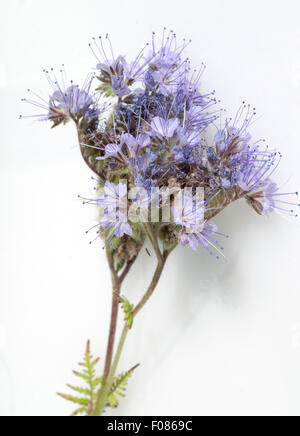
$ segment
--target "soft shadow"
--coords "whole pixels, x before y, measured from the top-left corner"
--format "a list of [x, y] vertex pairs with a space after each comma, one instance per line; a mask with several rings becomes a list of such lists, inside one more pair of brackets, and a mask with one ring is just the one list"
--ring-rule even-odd
[[258, 216], [245, 202], [240, 201], [233, 204], [225, 209], [214, 221], [218, 226], [220, 232], [229, 235], [229, 239], [218, 237], [219, 242], [224, 245], [227, 260], [218, 260], [202, 249], [195, 252], [185, 247], [178, 247], [168, 262], [168, 266], [164, 274], [167, 280], [162, 286], [167, 286], [168, 300], [167, 314], [163, 326], [169, 332], [164, 336], [163, 345], [158, 343], [156, 359], [157, 363], [153, 362], [152, 370], [158, 369], [162, 361], [168, 358], [171, 352], [190, 326], [193, 326], [195, 338], [199, 331], [203, 310], [210, 304], [215, 308], [220, 305], [223, 310], [231, 311], [244, 302], [247, 277], [247, 271], [241, 264], [241, 253], [249, 244], [249, 238], [259, 238], [258, 226], [261, 226], [261, 233], [265, 232], [265, 227], [271, 225], [274, 232], [279, 225], [279, 220], [275, 219], [270, 222], [266, 222], [266, 218]]

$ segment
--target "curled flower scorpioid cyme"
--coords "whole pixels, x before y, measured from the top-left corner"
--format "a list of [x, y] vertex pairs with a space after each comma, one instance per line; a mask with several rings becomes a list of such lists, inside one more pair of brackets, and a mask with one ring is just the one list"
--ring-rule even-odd
[[[129, 379], [136, 367], [118, 376], [116, 372], [127, 335], [134, 326], [134, 320], [154, 293], [168, 258], [179, 244], [193, 250], [203, 249], [218, 260], [225, 258], [223, 243], [229, 237], [217, 229], [214, 218], [234, 201], [243, 200], [256, 212], [267, 217], [275, 211], [297, 218], [298, 192], [284, 193], [274, 180], [283, 155], [262, 140], [255, 140], [249, 131], [257, 112], [243, 101], [234, 117], [223, 120], [223, 110], [219, 108], [215, 92], [204, 92], [201, 83], [205, 66], [195, 71], [185, 53], [190, 41], [178, 41], [175, 33], [164, 30], [162, 36], [157, 38], [155, 33], [134, 59], [115, 54], [109, 36], [94, 38], [89, 45], [96, 61], [82, 88], [67, 80], [64, 67], [57, 78], [54, 69], [44, 72], [51, 88], [48, 97], [44, 98], [29, 90], [29, 96], [23, 100], [36, 106], [40, 112], [33, 116], [42, 121], [49, 121], [53, 127], [72, 121], [76, 125], [82, 157], [94, 174], [95, 198], [80, 197], [84, 204], [99, 208], [101, 215], [97, 224], [86, 233], [95, 233], [91, 242], [100, 240], [100, 246], [105, 248], [112, 277], [113, 296], [110, 327], [103, 374], [100, 379], [95, 376], [96, 361], [91, 360], [89, 344], [83, 365], [86, 371], [83, 377], [90, 387], [86, 390], [74, 388], [82, 397], [62, 396], [80, 406], [74, 413], [90, 416], [101, 416], [107, 408], [119, 405], [118, 395], [123, 392]], [[121, 287], [143, 247], [147, 238], [150, 242], [157, 260], [157, 268], [150, 286], [135, 306], [121, 294]], [[116, 330], [120, 309], [124, 312], [124, 324], [118, 347], [115, 352]]]

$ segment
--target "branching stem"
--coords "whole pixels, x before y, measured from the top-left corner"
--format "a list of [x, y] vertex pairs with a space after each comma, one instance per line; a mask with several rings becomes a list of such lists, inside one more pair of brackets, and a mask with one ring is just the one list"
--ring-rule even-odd
[[145, 222], [144, 227], [149, 238], [152, 244], [156, 254], [159, 264], [162, 264], [164, 260], [159, 245], [158, 241], [157, 236], [154, 231], [152, 226], [151, 223], [146, 223]]
[[[165, 250], [163, 254], [161, 253], [157, 239], [151, 224], [147, 227], [147, 232], [158, 258], [158, 262], [156, 270], [150, 285], [147, 291], [135, 308], [132, 312], [134, 319], [146, 304], [153, 294], [157, 286], [160, 279], [167, 260], [170, 254], [174, 249], [176, 245], [174, 245], [170, 250]], [[125, 324], [113, 362], [108, 375], [104, 376], [102, 387], [99, 392], [95, 407], [95, 411], [94, 416], [101, 416], [107, 404], [110, 391], [120, 359], [124, 346], [129, 330], [128, 326]], [[112, 360], [112, 349], [110, 345], [108, 349], [109, 353], [110, 365]], [[112, 334], [115, 338], [115, 329]], [[118, 303], [118, 298], [113, 299]], [[111, 331], [109, 344], [111, 343]], [[108, 258], [110, 264], [112, 260]], [[120, 294], [120, 285], [118, 291]], [[108, 365], [106, 369], [107, 371]], [[114, 281], [114, 274], [113, 279]], [[114, 308], [114, 301], [113, 306]]]

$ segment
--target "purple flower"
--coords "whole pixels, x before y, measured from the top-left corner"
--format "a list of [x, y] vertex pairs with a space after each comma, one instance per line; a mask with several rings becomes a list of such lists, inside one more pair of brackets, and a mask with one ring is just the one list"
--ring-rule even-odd
[[178, 118], [174, 118], [166, 120], [166, 119], [160, 117], [156, 117], [152, 119], [151, 126], [151, 136], [163, 137], [168, 139], [173, 137], [176, 130], [179, 127], [180, 123]]
[[116, 95], [120, 96], [118, 97], [123, 97], [131, 93], [131, 92], [130, 88], [126, 85], [124, 78], [124, 76], [112, 76], [112, 89]]
[[231, 154], [231, 155], [242, 152], [244, 150], [246, 150], [251, 139], [251, 135], [245, 131], [243, 135], [242, 132], [238, 129], [234, 127], [227, 127], [227, 129], [225, 130], [218, 131], [215, 136], [215, 141], [217, 149], [220, 154], [227, 152]]
[[276, 205], [274, 197], [275, 194], [278, 193], [278, 186], [270, 180], [267, 180], [265, 186], [258, 192], [254, 193], [251, 195], [247, 196], [247, 200], [257, 213], [261, 214], [265, 214], [267, 216], [276, 209]]
[[151, 73], [155, 86], [160, 93], [165, 96], [170, 96], [168, 95], [173, 94], [176, 92], [178, 80], [180, 80], [182, 76], [185, 73], [181, 72], [179, 73], [175, 71], [176, 72], [171, 72], [169, 68], [162, 68], [158, 71], [154, 71]]
[[173, 155], [176, 162], [183, 164], [185, 163], [191, 165], [195, 163], [195, 147], [189, 146], [174, 146], [172, 150], [172, 155]]
[[[108, 35], [105, 44], [101, 37], [90, 46], [97, 59], [98, 78], [101, 82], [97, 99], [90, 93], [92, 76], [81, 89], [72, 83], [67, 86], [63, 71], [61, 85], [53, 73], [53, 78], [46, 74], [52, 88], [51, 95], [44, 100], [35, 95], [35, 100], [27, 100], [46, 111], [38, 117], [43, 120], [52, 120], [55, 126], [71, 119], [76, 122], [81, 144], [87, 145], [83, 154], [90, 167], [105, 181], [103, 196], [86, 202], [105, 208], [104, 217], [99, 225], [102, 229], [101, 235], [109, 242], [114, 238], [132, 234], [131, 219], [123, 206], [127, 196], [126, 186], [115, 184], [124, 177], [132, 188], [144, 188], [131, 199], [129, 204], [147, 214], [151, 191], [168, 188], [192, 192], [203, 191], [203, 200], [198, 202], [191, 196], [184, 197], [183, 203], [172, 197], [173, 231], [164, 228], [162, 234], [169, 241], [177, 238], [180, 232], [180, 244], [189, 246], [194, 250], [201, 246], [209, 251], [221, 253], [222, 247], [213, 239], [217, 233], [216, 225], [205, 221], [213, 217], [231, 202], [242, 198], [246, 200], [256, 212], [268, 216], [273, 210], [296, 216], [294, 210], [297, 204], [285, 199], [288, 194], [280, 193], [276, 184], [272, 182], [274, 174], [281, 160], [281, 154], [272, 150], [261, 141], [253, 142], [249, 130], [256, 112], [243, 102], [234, 118], [226, 119], [223, 127], [219, 128], [211, 142], [209, 126], [217, 126], [216, 121], [222, 112], [217, 106], [215, 91], [203, 94], [200, 90], [200, 81], [205, 70], [203, 63], [198, 71], [191, 69], [190, 63], [182, 54], [188, 43], [178, 44], [174, 32], [167, 33], [165, 29], [159, 44], [153, 34], [152, 46], [146, 50], [147, 44], [132, 61], [122, 56], [115, 56]], [[110, 112], [101, 119], [99, 115], [104, 111], [99, 105], [100, 98], [106, 98], [110, 105]], [[160, 209], [169, 201], [161, 198], [158, 202]]]
[[113, 143], [106, 145], [105, 150], [105, 155], [95, 158], [98, 160], [104, 160], [110, 158], [114, 158], [123, 162], [127, 162], [131, 165], [136, 162], [139, 152], [150, 145], [150, 139], [148, 135], [140, 134], [136, 137], [128, 133], [122, 133], [119, 143]]
[[103, 187], [103, 193], [98, 199], [84, 199], [84, 204], [94, 204], [104, 209], [104, 215], [100, 222], [86, 233], [88, 233], [96, 227], [100, 227], [102, 231], [98, 232], [98, 237], [103, 236], [108, 244], [115, 238], [120, 238], [126, 234], [127, 235], [132, 236], [132, 230], [127, 217], [127, 185], [123, 183], [115, 184], [107, 181]]
[[[90, 89], [94, 78], [92, 76], [87, 79], [83, 88], [81, 90], [78, 85], [74, 85], [71, 81], [71, 85], [67, 87], [60, 85], [52, 69], [53, 79], [48, 71], [45, 71], [46, 78], [54, 91], [50, 96], [48, 102], [30, 90], [27, 91], [32, 94], [36, 100], [32, 99], [24, 99], [22, 100], [48, 112], [46, 114], [34, 115], [36, 117], [41, 121], [53, 121], [55, 126], [70, 119], [71, 119], [78, 123], [82, 118], [89, 122], [97, 121], [100, 114], [100, 110], [95, 99], [90, 93]], [[64, 71], [61, 71], [62, 76], [64, 76]], [[62, 78], [63, 85], [65, 82], [64, 78]]]
[[269, 213], [276, 211], [284, 213], [293, 216], [299, 216], [295, 213], [294, 208], [300, 206], [299, 204], [288, 201], [282, 198], [292, 195], [298, 195], [298, 193], [280, 193], [277, 184], [273, 182], [269, 179], [267, 179], [262, 187], [255, 192], [247, 194], [246, 198], [250, 206], [260, 215], [264, 214], [265, 216], [269, 217]]
[[124, 70], [124, 65], [126, 65], [126, 62], [123, 56], [120, 56], [116, 59], [110, 60], [106, 59], [102, 62], [98, 64], [97, 63], [96, 69], [101, 71], [100, 78], [100, 80], [107, 83], [111, 83], [112, 77], [114, 76], [116, 77], [123, 76]]
[[[254, 109], [252, 115], [250, 112], [250, 105], [246, 106], [244, 101], [237, 113], [235, 118], [231, 125], [231, 120], [227, 120], [224, 128], [216, 132], [215, 138], [215, 142], [218, 153], [221, 154], [226, 153], [232, 155], [245, 151], [250, 148], [249, 144], [251, 140], [251, 136], [247, 130], [256, 114]], [[242, 123], [241, 118], [244, 118]]]
[[151, 202], [151, 197], [148, 192], [144, 187], [135, 187], [130, 193], [131, 206], [128, 213], [128, 216], [131, 222], [137, 223], [144, 222], [148, 222], [149, 216], [149, 206]]
[[175, 93], [179, 83], [182, 82], [188, 73], [187, 62], [181, 60], [181, 55], [187, 44], [184, 43], [179, 49], [177, 46], [176, 36], [173, 31], [167, 36], [164, 32], [160, 47], [156, 48], [155, 34], [153, 34], [152, 47], [145, 59], [145, 63], [149, 66], [144, 75], [144, 81], [146, 88], [147, 88], [153, 91], [157, 91], [167, 96]]
[[193, 106], [187, 111], [186, 116], [186, 124], [188, 128], [193, 129], [199, 132], [208, 127], [208, 125], [212, 122], [216, 120], [216, 115], [214, 114], [209, 114], [207, 111], [207, 107], [195, 106]]
[[148, 136], [144, 134], [140, 134], [136, 137], [135, 137], [130, 134], [123, 134], [122, 138], [124, 142], [127, 146], [129, 153], [129, 157], [135, 159], [137, 156], [140, 150], [144, 149], [144, 148], [149, 146], [151, 142], [149, 136]]
[[96, 68], [100, 69], [100, 73], [99, 80], [104, 83], [110, 83], [112, 87], [113, 92], [120, 97], [123, 97], [131, 93], [130, 89], [127, 85], [125, 81], [124, 72], [125, 67], [127, 64], [124, 57], [120, 56], [115, 60], [105, 60], [104, 63], [99, 63]]
[[127, 198], [127, 185], [123, 183], [121, 183], [117, 185], [113, 183], [107, 181], [104, 186], [104, 195], [101, 197], [97, 199], [98, 206], [99, 205], [103, 207], [111, 207], [117, 209]]
[[161, 69], [167, 70], [171, 70], [175, 68], [180, 63], [180, 59], [181, 53], [171, 50], [170, 45], [165, 45], [160, 48], [157, 52], [154, 50], [150, 50], [146, 59], [150, 68], [154, 71], [163, 70]]
[[[111, 42], [109, 37], [107, 34], [105, 40], [106, 40], [110, 54], [108, 55], [102, 38], [100, 35], [99, 39], [93, 38], [93, 44], [89, 44], [94, 55], [98, 61], [97, 68], [101, 74], [99, 79], [105, 83], [111, 83], [112, 76], [124, 76], [132, 82], [141, 79], [145, 70], [148, 66], [149, 62], [147, 59], [144, 59], [144, 51], [149, 45], [148, 43], [138, 55], [133, 62], [127, 62], [124, 56], [115, 57], [113, 51]], [[109, 60], [109, 56], [113, 56], [113, 60]]]
[[157, 85], [156, 81], [151, 70], [149, 70], [145, 73], [144, 78], [144, 83], [146, 87], [146, 89], [153, 91], [156, 89]]
[[223, 153], [227, 150], [228, 146], [226, 135], [226, 133], [224, 130], [220, 130], [215, 134], [215, 138], [214, 138], [217, 149], [219, 153]]
[[105, 238], [108, 244], [116, 238], [121, 238], [125, 235], [132, 236], [133, 232], [132, 229], [125, 216], [120, 215], [118, 221], [112, 220], [114, 221], [110, 221], [108, 217], [104, 217], [102, 221], [100, 222], [100, 226], [103, 230], [102, 234], [105, 235]]
[[98, 160], [105, 160], [109, 158], [113, 158], [124, 161], [126, 158], [124, 155], [122, 150], [124, 142], [120, 141], [120, 143], [113, 143], [106, 145], [105, 150], [105, 154], [106, 155], [95, 158]]
[[124, 73], [125, 77], [132, 81], [135, 81], [139, 79], [142, 75], [144, 66], [139, 64], [139, 59], [137, 59], [133, 62], [129, 63], [126, 62], [122, 64], [124, 64]]
[[270, 152], [267, 146], [264, 150], [257, 147], [250, 147], [245, 151], [241, 151], [241, 161], [236, 176], [238, 186], [245, 192], [253, 191], [266, 184], [266, 180], [270, 178], [280, 163], [282, 157], [280, 153], [274, 152]]
[[201, 227], [204, 221], [205, 207], [205, 203], [202, 197], [201, 192], [197, 192], [194, 196], [191, 191], [187, 189], [183, 191], [183, 195], [181, 195], [176, 199], [174, 204], [173, 209], [174, 220], [177, 225], [181, 225], [185, 230], [192, 232], [195, 227], [197, 229]]
[[149, 68], [144, 75], [144, 82], [147, 88], [159, 92], [165, 96], [174, 95], [178, 88], [178, 84], [183, 81], [187, 73], [187, 70], [185, 64], [180, 62], [180, 54], [162, 49], [159, 53], [154, 55], [152, 51], [149, 55]]
[[193, 130], [185, 128], [178, 128], [177, 131], [177, 137], [181, 145], [186, 146], [195, 147], [200, 146], [201, 142], [201, 135], [197, 129]]
[[71, 115], [76, 116], [80, 111], [85, 112], [94, 104], [93, 98], [84, 90], [80, 90], [78, 86], [72, 85], [64, 91], [60, 90], [55, 91], [50, 98], [49, 105], [49, 118], [54, 117], [61, 114], [67, 117]]
[[[113, 59], [108, 59], [107, 55], [106, 55], [101, 37], [99, 37], [99, 44], [94, 37], [94, 46], [91, 43], [90, 46], [99, 63], [97, 64], [96, 69], [101, 71], [97, 79], [104, 83], [111, 84], [112, 89], [115, 94], [120, 97], [123, 97], [131, 93], [131, 91], [127, 84], [125, 80], [124, 74], [128, 71], [128, 66], [126, 61], [123, 56], [119, 56], [116, 58], [114, 58], [110, 41], [107, 34], [106, 38], [109, 42]], [[96, 50], [93, 50], [95, 45]]]
[[218, 241], [214, 240], [213, 236], [220, 233], [217, 232], [217, 227], [214, 223], [204, 222], [200, 227], [194, 228], [192, 233], [182, 232], [180, 240], [180, 244], [184, 246], [188, 246], [195, 251], [200, 247], [205, 248], [212, 256], [216, 252], [219, 254], [215, 254], [216, 258], [219, 259], [220, 255], [224, 257], [222, 252], [224, 248], [219, 245]]

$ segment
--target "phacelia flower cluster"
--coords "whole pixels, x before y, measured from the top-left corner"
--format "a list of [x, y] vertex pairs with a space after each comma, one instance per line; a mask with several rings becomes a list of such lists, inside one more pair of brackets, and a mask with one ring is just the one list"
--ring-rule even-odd
[[[46, 72], [52, 91], [47, 101], [35, 95], [35, 99], [26, 100], [47, 111], [38, 118], [51, 121], [54, 126], [72, 119], [75, 123], [79, 133], [81, 151], [90, 168], [97, 174], [97, 182], [103, 191], [97, 198], [83, 201], [103, 207], [104, 213], [98, 227], [98, 236], [110, 244], [123, 238], [141, 239], [147, 222], [151, 222], [153, 228], [164, 244], [189, 246], [194, 250], [202, 247], [218, 258], [224, 250], [216, 238], [223, 236], [211, 220], [233, 201], [244, 199], [259, 214], [268, 216], [276, 210], [296, 217], [297, 202], [286, 198], [291, 194], [281, 193], [273, 178], [281, 159], [281, 154], [267, 146], [265, 142], [252, 140], [249, 130], [256, 112], [243, 102], [234, 119], [226, 119], [223, 127], [217, 127], [222, 114], [214, 93], [203, 93], [200, 81], [206, 66], [197, 71], [193, 70], [185, 53], [189, 42], [178, 43], [175, 33], [165, 31], [158, 43], [154, 34], [151, 43], [147, 44], [133, 61], [121, 55], [115, 56], [109, 37], [94, 39], [90, 47], [97, 60], [95, 77], [91, 75], [81, 89], [73, 84], [66, 85], [66, 80], [59, 81]], [[162, 210], [166, 206], [162, 193], [165, 189], [169, 191], [170, 219], [164, 221]], [[91, 94], [91, 87], [94, 80], [98, 81], [97, 90]], [[197, 201], [196, 194], [201, 189], [202, 201]], [[154, 206], [157, 212], [155, 222], [151, 212]], [[178, 194], [189, 192], [178, 202]], [[140, 221], [134, 219], [138, 214], [144, 218]], [[181, 206], [181, 214], [175, 209]], [[191, 198], [186, 207], [186, 198]], [[216, 133], [211, 136], [212, 128]]]

